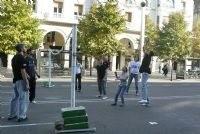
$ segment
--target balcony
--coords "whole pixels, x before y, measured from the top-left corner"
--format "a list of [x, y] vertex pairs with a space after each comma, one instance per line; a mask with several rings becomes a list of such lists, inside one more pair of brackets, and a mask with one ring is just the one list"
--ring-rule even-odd
[[53, 16], [55, 18], [64, 18], [64, 17], [63, 13], [54, 13]]

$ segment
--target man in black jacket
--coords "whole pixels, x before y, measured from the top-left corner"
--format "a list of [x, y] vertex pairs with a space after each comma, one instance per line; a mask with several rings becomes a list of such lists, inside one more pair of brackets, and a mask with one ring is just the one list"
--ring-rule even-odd
[[100, 95], [96, 97], [99, 97], [97, 98], [107, 99], [108, 97], [106, 95], [107, 78], [107, 68], [109, 67], [109, 63], [106, 61], [100, 61], [100, 62], [97, 66], [97, 79], [99, 91]]
[[151, 57], [153, 56], [153, 52], [151, 51], [152, 52], [148, 52], [144, 49], [146, 48], [143, 48], [144, 52], [144, 57], [142, 61], [142, 64], [140, 68], [139, 72], [142, 73], [142, 100], [139, 101], [139, 103], [143, 104], [141, 105], [145, 105], [149, 104], [148, 93], [147, 87], [147, 83], [149, 76], [149, 74], [151, 74], [150, 64], [151, 62]]
[[28, 56], [26, 58], [27, 66], [26, 71], [29, 77], [29, 83], [30, 87], [29, 94], [29, 99], [30, 103], [36, 103], [35, 98], [36, 82], [36, 74], [39, 79], [40, 77], [41, 76], [37, 73], [36, 68], [36, 60], [33, 55], [34, 55], [32, 48], [29, 48], [27, 51]]

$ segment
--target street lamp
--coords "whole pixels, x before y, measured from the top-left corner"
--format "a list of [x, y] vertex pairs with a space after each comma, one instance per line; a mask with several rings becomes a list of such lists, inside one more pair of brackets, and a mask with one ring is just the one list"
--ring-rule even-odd
[[140, 42], [140, 62], [142, 62], [143, 54], [144, 39], [145, 35], [145, 9], [146, 3], [145, 2], [141, 2], [141, 27]]

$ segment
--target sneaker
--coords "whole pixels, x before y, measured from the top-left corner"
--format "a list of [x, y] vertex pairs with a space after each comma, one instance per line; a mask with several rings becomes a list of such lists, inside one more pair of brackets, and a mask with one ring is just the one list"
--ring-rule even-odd
[[108, 98], [109, 97], [105, 96], [102, 98], [103, 100], [108, 99]]
[[136, 92], [135, 96], [139, 96], [139, 94], [140, 93]]
[[101, 95], [97, 95], [96, 98], [102, 98], [102, 96]]
[[148, 106], [149, 103], [142, 103], [142, 106]]
[[117, 104], [118, 103], [115, 103], [111, 104], [111, 106], [116, 106]]
[[121, 104], [120, 107], [124, 107], [124, 104]]
[[18, 122], [22, 122], [27, 120], [29, 118], [26, 117], [24, 118], [20, 118], [16, 121]]
[[34, 99], [33, 101], [30, 101], [30, 103], [36, 104], [37, 103]]
[[17, 116], [10, 116], [6, 119], [8, 120], [12, 120], [17, 118]]
[[141, 100], [137, 102], [141, 103], [148, 103], [148, 101], [146, 100]]

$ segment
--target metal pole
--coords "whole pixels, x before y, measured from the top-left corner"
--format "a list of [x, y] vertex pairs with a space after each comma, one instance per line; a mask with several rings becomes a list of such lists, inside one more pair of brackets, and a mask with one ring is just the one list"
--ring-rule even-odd
[[142, 62], [143, 54], [144, 39], [145, 35], [145, 4], [146, 6], [145, 2], [141, 2], [141, 27], [140, 42], [140, 64]]
[[72, 73], [71, 74], [72, 76], [71, 79], [72, 77], [71, 82], [71, 107], [75, 107], [75, 88], [76, 72], [76, 61], [77, 45], [77, 24], [74, 24], [73, 27], [72, 46], [72, 65], [71, 67], [72, 71], [71, 69]]
[[51, 53], [50, 49], [48, 49], [49, 61], [49, 70], [48, 68], [49, 77], [48, 86], [51, 87]]

